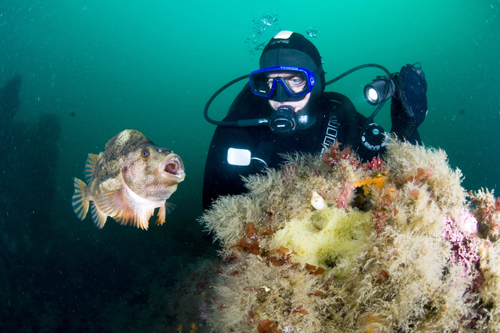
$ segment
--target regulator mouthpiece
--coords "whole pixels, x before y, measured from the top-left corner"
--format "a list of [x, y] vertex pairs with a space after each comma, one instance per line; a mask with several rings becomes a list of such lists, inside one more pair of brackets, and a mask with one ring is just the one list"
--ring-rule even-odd
[[272, 132], [276, 134], [286, 136], [290, 135], [296, 131], [297, 125], [294, 113], [294, 107], [287, 105], [283, 105], [285, 106], [280, 106], [277, 110], [272, 113], [269, 118], [269, 126]]

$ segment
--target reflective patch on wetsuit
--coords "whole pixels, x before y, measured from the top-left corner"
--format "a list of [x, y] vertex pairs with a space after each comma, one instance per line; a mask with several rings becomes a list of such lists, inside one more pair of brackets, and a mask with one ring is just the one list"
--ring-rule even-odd
[[227, 152], [227, 162], [231, 165], [242, 166], [246, 166], [250, 165], [251, 159], [251, 153], [248, 149], [229, 148]]

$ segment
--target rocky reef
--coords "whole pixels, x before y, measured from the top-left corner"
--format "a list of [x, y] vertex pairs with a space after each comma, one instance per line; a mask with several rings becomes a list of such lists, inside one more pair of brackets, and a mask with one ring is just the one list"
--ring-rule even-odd
[[219, 198], [200, 220], [221, 246], [220, 252], [221, 262], [210, 273], [216, 277], [196, 294], [202, 296], [203, 319], [213, 332], [459, 332], [500, 331], [500, 201], [489, 191], [466, 192], [461, 186], [462, 172], [450, 168], [444, 151], [390, 139], [384, 158], [362, 163], [349, 148], [342, 150], [335, 146], [321, 158], [305, 155], [290, 155], [281, 170], [268, 170], [263, 174], [246, 178], [247, 194]]

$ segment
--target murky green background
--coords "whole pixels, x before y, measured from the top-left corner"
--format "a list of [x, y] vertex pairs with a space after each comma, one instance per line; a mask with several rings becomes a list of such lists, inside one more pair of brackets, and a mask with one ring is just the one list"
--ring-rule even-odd
[[[148, 251], [165, 251], [171, 260], [185, 264], [204, 250], [199, 246], [210, 243], [202, 237], [196, 218], [201, 214], [201, 193], [204, 164], [214, 127], [203, 119], [203, 109], [210, 96], [225, 83], [258, 68], [259, 44], [267, 42], [278, 30], [291, 30], [304, 34], [312, 26], [320, 31], [313, 41], [322, 55], [328, 80], [355, 66], [366, 63], [377, 63], [395, 72], [408, 63], [420, 62], [427, 76], [429, 115], [419, 130], [425, 145], [444, 149], [448, 153], [451, 165], [463, 170], [465, 189], [497, 188], [500, 170], [498, 152], [500, 113], [500, 0], [380, 1], [298, 1], [292, 0], [170, 1], [148, 0], [110, 1], [104, 0], [74, 1], [65, 0], [27, 1], [2, 0], [0, 4], [0, 87], [16, 74], [22, 75], [21, 106], [15, 119], [35, 124], [40, 115], [48, 113], [58, 116], [62, 130], [58, 147], [54, 204], [50, 208], [53, 222], [61, 232], [41, 248], [41, 262], [49, 257], [60, 265], [68, 289], [81, 291], [84, 278], [78, 268], [78, 260], [86, 262], [87, 272], [96, 268], [92, 265], [114, 265], [98, 256], [67, 259], [60, 258], [62, 252], [84, 254], [115, 253], [111, 260], [123, 260], [118, 270], [126, 270], [128, 255], [133, 263], [132, 272], [153, 261]], [[73, 176], [82, 178], [86, 154], [102, 151], [107, 140], [125, 128], [140, 130], [158, 145], [172, 149], [184, 159], [187, 176], [170, 201], [178, 205], [164, 226], [147, 232], [116, 226], [110, 220], [103, 230], [96, 229], [89, 218], [82, 222], [73, 215], [70, 202], [73, 191]], [[363, 100], [362, 89], [381, 71], [369, 69], [354, 73], [326, 88], [348, 95], [359, 111], [367, 115], [374, 110]], [[221, 119], [243, 83], [227, 90], [214, 102], [210, 111], [212, 118]], [[266, 13], [278, 18], [260, 34], [253, 36], [261, 18]], [[29, 258], [34, 246], [18, 245], [11, 257]], [[376, 118], [386, 129], [390, 129], [389, 106]], [[25, 154], [43, 154], [43, 142], [34, 144], [38, 151]], [[21, 181], [36, 182], [30, 175], [30, 170], [23, 170], [27, 174]], [[33, 244], [37, 237], [19, 229]], [[9, 216], [3, 215], [3, 223], [12, 223], [12, 211]], [[104, 289], [112, 291], [115, 280], [111, 279]], [[32, 288], [30, 284], [18, 286], [19, 290]], [[57, 290], [51, 290], [52, 299], [57, 299]], [[7, 239], [25, 239], [11, 234]], [[18, 300], [17, 306], [27, 305]], [[27, 212], [31, 203], [25, 202]]]
[[[221, 85], [258, 67], [258, 54], [251, 54], [246, 40], [254, 34], [252, 22], [266, 13], [277, 15], [278, 21], [272, 31], [286, 29], [304, 33], [313, 25], [321, 32], [313, 41], [322, 54], [328, 79], [354, 66], [368, 62], [380, 64], [395, 72], [407, 63], [421, 62], [428, 79], [429, 117], [420, 129], [426, 145], [445, 148], [452, 162], [464, 171], [467, 188], [496, 187], [498, 168], [494, 162], [499, 135], [500, 39], [499, 1], [387, 1], [382, 3], [370, 1], [313, 1], [306, 4], [302, 1], [63, 1], [4, 1], [1, 6], [1, 75], [4, 82], [17, 72], [23, 76], [21, 117], [28, 119], [47, 112], [58, 114], [63, 124], [60, 167], [61, 195], [68, 197], [71, 193], [70, 178], [82, 172], [86, 152], [99, 152], [109, 138], [125, 128], [137, 128], [159, 144], [173, 149], [185, 159], [188, 177], [179, 192], [189, 192], [194, 204], [198, 201], [204, 158], [214, 127], [203, 120], [202, 112], [206, 101]], [[369, 114], [371, 110], [362, 97], [362, 87], [381, 72], [367, 70], [352, 75], [328, 88], [348, 95], [360, 111]], [[211, 109], [213, 117], [223, 116], [234, 94], [227, 93]], [[266, 41], [274, 34], [267, 33], [258, 41]], [[77, 117], [68, 116], [74, 111]]]

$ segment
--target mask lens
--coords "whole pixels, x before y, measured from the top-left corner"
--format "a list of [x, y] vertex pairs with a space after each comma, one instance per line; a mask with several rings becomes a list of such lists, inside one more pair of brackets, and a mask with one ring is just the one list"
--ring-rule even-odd
[[252, 92], [257, 95], [267, 97], [271, 96], [273, 89], [272, 85], [270, 88], [268, 82], [267, 78], [269, 73], [268, 72], [264, 72], [256, 73], [255, 72], [250, 75], [250, 85], [252, 89]]
[[268, 83], [278, 81], [282, 82], [285, 87], [289, 93], [293, 96], [297, 96], [301, 95], [310, 91], [309, 88], [308, 79], [306, 73], [298, 71], [284, 71], [282, 72], [273, 74], [273, 73], [269, 75], [268, 79]]

